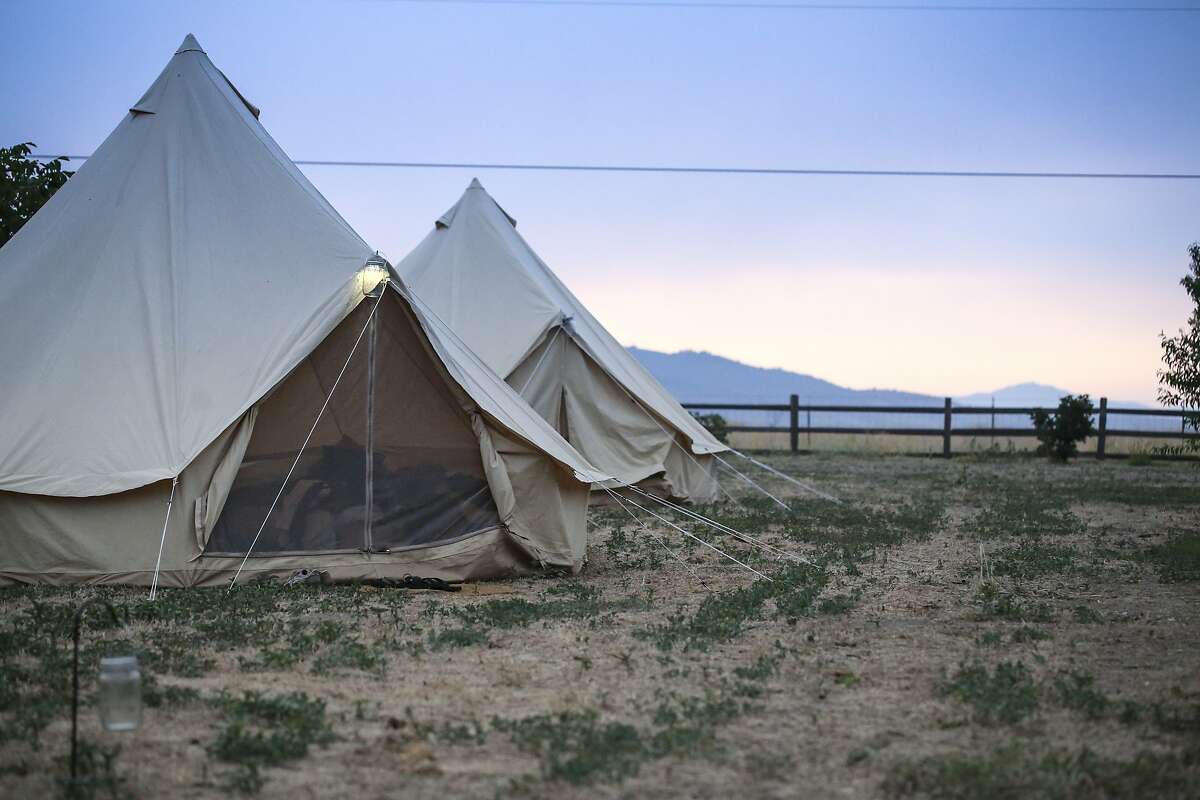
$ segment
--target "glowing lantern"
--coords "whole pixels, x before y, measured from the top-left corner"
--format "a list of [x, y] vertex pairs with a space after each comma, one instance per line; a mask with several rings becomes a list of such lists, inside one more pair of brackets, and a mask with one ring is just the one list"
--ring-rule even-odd
[[389, 275], [386, 261], [377, 253], [369, 258], [359, 273], [363, 295], [370, 297], [380, 297]]

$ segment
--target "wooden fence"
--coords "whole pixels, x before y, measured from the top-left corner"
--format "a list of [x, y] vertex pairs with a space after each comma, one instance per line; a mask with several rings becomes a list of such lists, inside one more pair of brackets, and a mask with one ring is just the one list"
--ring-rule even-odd
[[[1032, 426], [1016, 428], [995, 426], [996, 415], [1029, 415], [1039, 410], [1054, 412], [1055, 408], [954, 406], [950, 397], [945, 398], [943, 406], [869, 406], [847, 405], [800, 405], [798, 395], [792, 394], [787, 404], [699, 403], [683, 403], [684, 408], [694, 411], [746, 411], [789, 412], [788, 427], [778, 426], [729, 425], [725, 428], [731, 432], [788, 433], [792, 452], [798, 452], [800, 434], [875, 434], [909, 436], [933, 436], [942, 438], [944, 458], [952, 455], [952, 437], [996, 437], [1005, 438], [1036, 437]], [[1129, 437], [1145, 439], [1200, 439], [1200, 433], [1187, 431], [1187, 420], [1200, 418], [1200, 411], [1153, 409], [1109, 408], [1107, 398], [1101, 397], [1094, 416], [1096, 428], [1096, 457], [1100, 459], [1115, 455], [1106, 453], [1106, 443], [1108, 438]], [[830, 413], [849, 414], [872, 413], [940, 415], [943, 421], [941, 428], [857, 426], [812, 426], [812, 413]], [[1110, 415], [1133, 416], [1174, 417], [1180, 420], [1180, 430], [1141, 430], [1113, 428], [1108, 425]], [[953, 419], [957, 414], [974, 418], [990, 416], [990, 426], [953, 427]]]

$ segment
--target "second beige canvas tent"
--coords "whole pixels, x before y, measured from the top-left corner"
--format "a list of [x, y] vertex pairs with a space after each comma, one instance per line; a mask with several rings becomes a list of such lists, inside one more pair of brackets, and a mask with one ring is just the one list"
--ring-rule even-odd
[[516, 223], [474, 179], [458, 202], [435, 222], [434, 230], [395, 267], [405, 282], [483, 361], [502, 377], [592, 463], [624, 483], [661, 482], [666, 493], [683, 501], [710, 502], [718, 496], [715, 455], [728, 449], [697, 422], [635, 358], [629, 354], [541, 260], [516, 229]]

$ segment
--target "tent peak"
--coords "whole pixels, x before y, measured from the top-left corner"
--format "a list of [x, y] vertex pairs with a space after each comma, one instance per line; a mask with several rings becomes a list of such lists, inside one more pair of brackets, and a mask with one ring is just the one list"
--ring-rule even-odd
[[473, 178], [471, 182], [468, 187], [468, 190], [473, 189], [482, 189], [484, 188], [478, 178]]
[[176, 52], [176, 55], [190, 51], [206, 53], [193, 34], [188, 33]]

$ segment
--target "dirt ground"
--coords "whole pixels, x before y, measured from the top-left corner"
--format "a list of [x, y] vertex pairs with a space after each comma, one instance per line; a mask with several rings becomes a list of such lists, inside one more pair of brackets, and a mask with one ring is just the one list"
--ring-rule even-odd
[[[1020, 456], [931, 459], [891, 456], [775, 455], [771, 464], [842, 500], [832, 504], [779, 479], [761, 476], [789, 511], [727, 477], [723, 483], [740, 500], [701, 510], [774, 549], [770, 551], [671, 513], [677, 524], [769, 577], [763, 579], [656, 520], [637, 524], [618, 507], [593, 510], [588, 565], [579, 576], [540, 576], [468, 586], [460, 593], [260, 586], [235, 591], [169, 590], [153, 605], [140, 590], [11, 588], [0, 591], [0, 797], [55, 797], [69, 740], [70, 604], [100, 596], [129, 612], [130, 626], [93, 625], [84, 650], [86, 706], [80, 711], [86, 760], [96, 796], [204, 798], [239, 792], [268, 798], [387, 797], [1200, 797], [1200, 469], [1195, 465], [1081, 461], [1064, 466]], [[89, 689], [101, 653], [138, 651], [149, 683], [144, 725], [132, 735], [102, 732]]]

